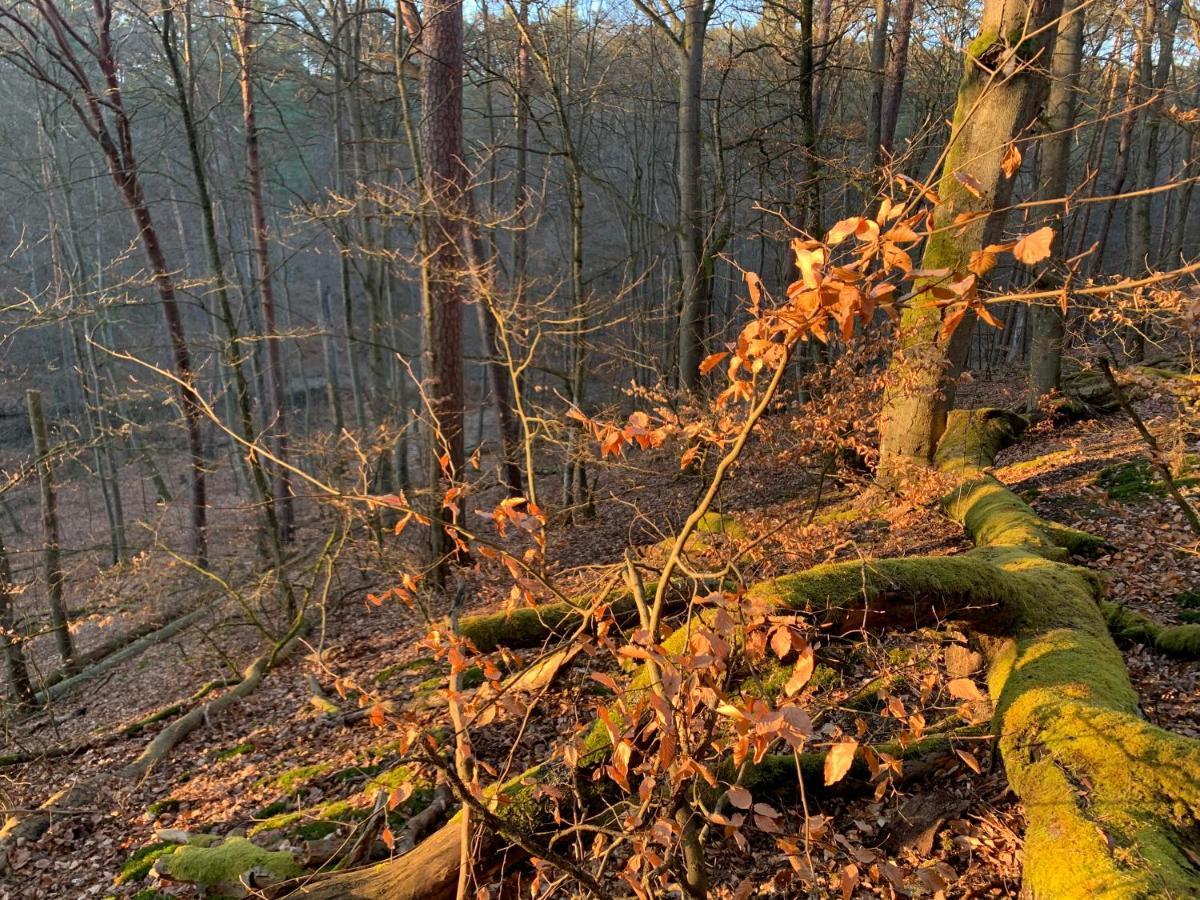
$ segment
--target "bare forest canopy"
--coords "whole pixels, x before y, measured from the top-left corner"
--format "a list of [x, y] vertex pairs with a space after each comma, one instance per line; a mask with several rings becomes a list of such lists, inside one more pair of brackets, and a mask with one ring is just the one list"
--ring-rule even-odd
[[0, 0], [0, 650], [4, 658], [0, 895], [18, 897], [1002, 896], [1139, 898], [1200, 896], [1200, 392], [1195, 342], [1200, 324], [1200, 8], [1190, 0], [634, 0], [552, 3], [535, 0]]

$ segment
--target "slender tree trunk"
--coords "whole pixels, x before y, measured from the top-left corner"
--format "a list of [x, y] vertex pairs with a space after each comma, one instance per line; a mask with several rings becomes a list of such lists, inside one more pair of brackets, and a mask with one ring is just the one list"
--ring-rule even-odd
[[443, 558], [446, 547], [438, 485], [446, 478], [462, 477], [464, 457], [464, 397], [462, 343], [462, 296], [464, 268], [460, 243], [466, 174], [463, 158], [463, 0], [433, 0], [425, 5], [422, 32], [421, 142], [431, 245], [428, 252], [430, 296], [427, 312], [426, 377], [430, 382], [430, 399], [440, 440], [430, 447], [434, 492], [433, 543], [435, 559]]
[[73, 670], [75, 666], [74, 649], [64, 597], [64, 574], [61, 567], [61, 543], [56, 494], [49, 450], [48, 434], [40, 390], [28, 390], [26, 394], [41, 501], [43, 544], [43, 569], [51, 626], [57, 649], [65, 670]]
[[468, 215], [463, 224], [463, 245], [467, 253], [471, 274], [477, 296], [474, 302], [489, 382], [497, 418], [501, 479], [510, 497], [519, 497], [522, 493], [521, 469], [518, 462], [519, 442], [513, 404], [511, 385], [507, 370], [501, 360], [497, 341], [494, 302], [494, 266], [485, 252], [474, 213], [472, 197], [467, 192]]
[[916, 0], [898, 0], [895, 17], [890, 51], [887, 58], [880, 139], [883, 150], [890, 154], [894, 147], [907, 70], [912, 25]]
[[[1041, 176], [1039, 198], [1047, 200], [1065, 199], [1068, 194], [1071, 148], [1075, 141], [1076, 102], [1081, 68], [1085, 11], [1077, 7], [1064, 12], [1058, 28], [1052, 59], [1049, 93], [1045, 114], [1047, 133], [1039, 145]], [[1029, 309], [1031, 346], [1029, 405], [1034, 408], [1041, 397], [1057, 389], [1059, 385], [1065, 326], [1065, 311], [1057, 304], [1037, 304]], [[1057, 209], [1050, 223], [1055, 230], [1055, 246], [1063, 246], [1063, 205]], [[1043, 287], [1048, 288], [1055, 277], [1042, 278]]]
[[340, 376], [336, 342], [334, 336], [332, 307], [329, 289], [318, 284], [317, 289], [322, 326], [322, 343], [325, 365], [327, 388], [327, 398], [333, 420], [335, 434], [340, 436], [345, 427], [342, 404]]
[[527, 315], [526, 302], [528, 263], [528, 208], [529, 86], [531, 71], [530, 50], [527, 33], [528, 24], [529, 0], [520, 0], [518, 8], [518, 41], [515, 79], [514, 114], [515, 170], [513, 174], [514, 195], [512, 253], [512, 283], [518, 316], [523, 318]]
[[875, 0], [875, 17], [870, 52], [869, 95], [867, 118], [866, 143], [867, 157], [871, 169], [877, 167], [881, 158], [883, 146], [883, 112], [888, 40], [888, 30], [890, 10], [890, 0]]
[[704, 0], [685, 0], [683, 31], [679, 57], [678, 182], [679, 202], [677, 219], [681, 289], [679, 329], [679, 383], [685, 390], [695, 390], [699, 382], [699, 366], [703, 356], [708, 313], [705, 280], [703, 272], [705, 221], [702, 198], [701, 113], [706, 13]]
[[[1032, 120], [1037, 102], [1044, 96], [1045, 76], [1041, 68], [1048, 38], [1046, 26], [1059, 17], [1061, 0], [985, 0], [978, 38], [968, 46], [951, 135], [937, 189], [942, 201], [935, 211], [933, 235], [927, 240], [921, 268], [966, 271], [971, 254], [1001, 230], [1004, 214], [993, 211], [1007, 207], [1013, 179], [1006, 178], [1000, 165], [1007, 146]], [[902, 313], [898, 346], [891, 361], [880, 424], [881, 440], [879, 476], [884, 483], [895, 481], [911, 469], [928, 467], [953, 403], [954, 378], [965, 357], [973, 324], [967, 316], [949, 341], [941, 338], [942, 310], [928, 294], [919, 294]], [[989, 213], [956, 228], [954, 218], [968, 212]], [[997, 78], [995, 70], [1007, 65], [1012, 73]], [[968, 191], [962, 182], [968, 177], [974, 181], [975, 191]]]
[[4, 645], [5, 668], [7, 677], [8, 697], [14, 702], [32, 704], [34, 697], [24, 651], [23, 641], [16, 629], [16, 620], [13, 602], [14, 595], [12, 573], [7, 551], [1, 536], [0, 538], [0, 640]]
[[263, 334], [266, 341], [266, 377], [271, 407], [267, 431], [273, 438], [273, 451], [279, 462], [274, 467], [274, 497], [279, 502], [278, 525], [281, 540], [285, 543], [292, 541], [295, 521], [291, 476], [286, 467], [289, 461], [287, 412], [281, 349], [282, 337], [279, 333], [269, 250], [269, 233], [266, 215], [252, 66], [254, 53], [252, 11], [247, 0], [233, 0], [230, 9], [235, 21], [234, 41], [239, 63], [239, 83], [242, 103], [247, 181], [250, 198], [254, 252], [258, 291], [263, 317]]

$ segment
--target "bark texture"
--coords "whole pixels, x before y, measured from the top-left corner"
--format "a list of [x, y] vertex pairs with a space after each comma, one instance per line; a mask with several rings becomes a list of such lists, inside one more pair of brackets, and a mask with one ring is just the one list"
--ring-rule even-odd
[[[1061, 0], [1011, 2], [1007, 0], [988, 0], [984, 5], [979, 36], [967, 47], [950, 142], [944, 158], [937, 190], [942, 201], [934, 213], [935, 232], [926, 243], [921, 269], [966, 271], [971, 255], [1003, 226], [1003, 215], [993, 211], [1006, 208], [1012, 185], [1000, 166], [1007, 147], [1031, 122], [1043, 92], [1046, 43], [1054, 29], [1046, 27], [1061, 13]], [[880, 478], [885, 482], [894, 481], [910, 468], [923, 468], [931, 462], [953, 401], [953, 378], [964, 363], [973, 325], [971, 315], [962, 321], [950, 340], [940, 338], [943, 309], [927, 294], [918, 294], [902, 314], [899, 345], [891, 362], [881, 421]], [[978, 215], [956, 228], [955, 219], [965, 213]]]

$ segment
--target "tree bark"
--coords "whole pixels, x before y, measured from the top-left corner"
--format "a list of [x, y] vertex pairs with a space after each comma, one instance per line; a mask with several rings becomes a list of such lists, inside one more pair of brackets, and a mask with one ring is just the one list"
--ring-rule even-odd
[[280, 540], [286, 544], [293, 539], [295, 520], [291, 475], [286, 467], [289, 459], [289, 440], [281, 348], [282, 338], [278, 329], [269, 247], [269, 232], [266, 214], [253, 76], [254, 35], [250, 0], [232, 0], [230, 10], [235, 23], [234, 42], [239, 64], [239, 84], [242, 104], [247, 182], [250, 200], [257, 284], [263, 319], [263, 336], [266, 342], [266, 375], [270, 404], [267, 431], [273, 439], [273, 452], [279, 461], [274, 466], [274, 497], [281, 507], [277, 519]]
[[869, 96], [867, 118], [866, 147], [870, 170], [876, 168], [881, 160], [883, 140], [883, 109], [886, 74], [887, 40], [890, 9], [890, 0], [875, 0], [875, 16], [870, 51]]
[[32, 702], [34, 697], [24, 651], [23, 639], [16, 629], [12, 587], [13, 583], [10, 564], [5, 544], [0, 536], [0, 640], [3, 644], [9, 699], [15, 702], [28, 704]]
[[883, 109], [880, 140], [884, 151], [891, 154], [894, 146], [906, 76], [915, 0], [899, 0], [895, 15], [892, 42], [886, 65]]
[[[1059, 23], [1051, 67], [1051, 80], [1045, 116], [1048, 133], [1042, 140], [1039, 150], [1042, 175], [1039, 199], [1065, 201], [1049, 222], [1055, 230], [1055, 246], [1062, 247], [1071, 153], [1075, 138], [1076, 102], [1081, 67], [1085, 11], [1077, 7], [1064, 12]], [[1036, 407], [1038, 400], [1059, 387], [1065, 325], [1065, 312], [1058, 304], [1038, 304], [1030, 307], [1030, 408]], [[1042, 279], [1042, 288], [1052, 287], [1050, 277]]]
[[[426, 378], [430, 383], [430, 400], [437, 433], [430, 442], [430, 474], [435, 493], [445, 478], [458, 478], [463, 474], [464, 450], [464, 396], [462, 346], [462, 296], [465, 267], [460, 243], [467, 172], [462, 158], [463, 126], [463, 0], [433, 0], [425, 7], [422, 28], [421, 137], [430, 246], [426, 249], [429, 271], [429, 299], [426, 314]], [[433, 546], [435, 559], [444, 557], [446, 545], [440, 497], [434, 497]]]
[[[971, 254], [1001, 229], [1006, 208], [1013, 180], [1006, 178], [1000, 165], [1007, 146], [1031, 121], [1043, 93], [1047, 25], [1058, 18], [1062, 2], [986, 0], [978, 36], [967, 48], [952, 131], [937, 188], [941, 201], [934, 214], [934, 234], [927, 240], [921, 268], [965, 271]], [[928, 293], [918, 294], [902, 314], [898, 346], [890, 363], [880, 424], [881, 442], [878, 476], [884, 484], [897, 480], [907, 469], [928, 467], [944, 428], [948, 410], [952, 407], [955, 370], [964, 363], [973, 324], [968, 315], [948, 341], [941, 338], [942, 310]], [[962, 213], [981, 213], [962, 226], [954, 227], [954, 219]], [[968, 191], [961, 179], [973, 179], [974, 191]]]
[[57, 507], [57, 500], [50, 457], [48, 435], [41, 392], [29, 389], [26, 394], [41, 501], [43, 544], [43, 569], [51, 627], [64, 670], [71, 671], [76, 665], [74, 649], [64, 597], [64, 574], [61, 567], [61, 540]]
[[685, 0], [682, 39], [679, 44], [678, 177], [679, 204], [677, 225], [678, 229], [681, 292], [679, 330], [679, 383], [684, 390], [694, 391], [699, 383], [699, 366], [703, 356], [708, 314], [707, 285], [703, 270], [706, 219], [702, 199], [701, 110], [705, 35], [707, 20], [705, 0]]

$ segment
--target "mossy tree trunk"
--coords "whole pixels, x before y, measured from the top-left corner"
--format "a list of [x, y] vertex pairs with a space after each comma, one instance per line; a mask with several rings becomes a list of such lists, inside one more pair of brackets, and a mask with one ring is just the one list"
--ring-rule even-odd
[[[1045, 51], [1061, 8], [1062, 0], [985, 0], [978, 37], [967, 47], [949, 146], [945, 152], [937, 189], [941, 202], [934, 215], [935, 230], [925, 245], [922, 269], [966, 271], [973, 253], [1003, 226], [1004, 213], [994, 212], [1006, 208], [1013, 180], [1004, 176], [1001, 163], [1008, 146], [1030, 123], [1045, 89]], [[908, 468], [929, 466], [953, 401], [953, 379], [965, 362], [974, 321], [967, 315], [949, 340], [940, 338], [943, 311], [928, 293], [918, 294], [902, 315], [898, 346], [891, 363], [881, 422], [880, 478], [892, 482]], [[955, 223], [964, 214], [976, 214], [960, 226]]]

